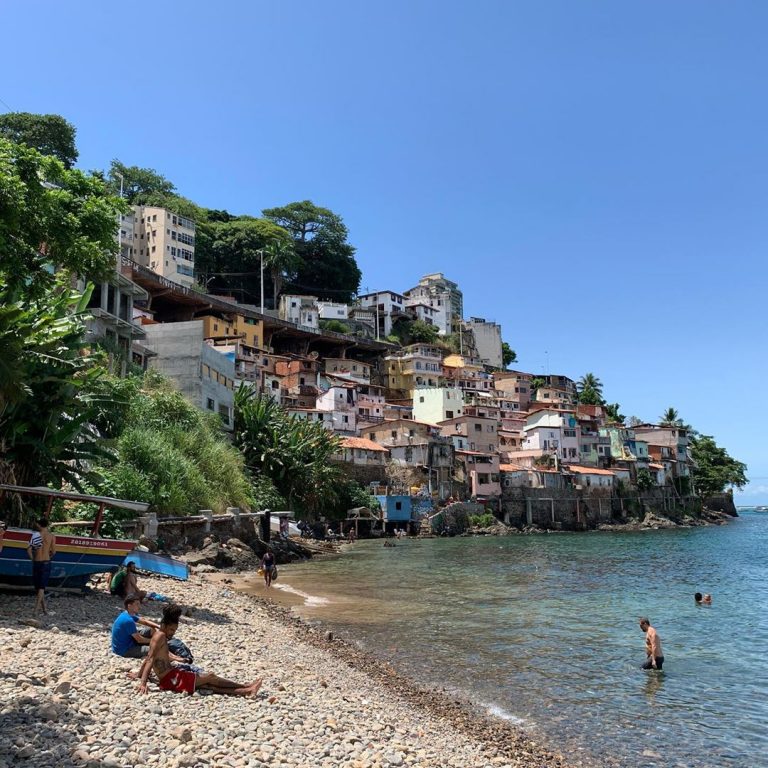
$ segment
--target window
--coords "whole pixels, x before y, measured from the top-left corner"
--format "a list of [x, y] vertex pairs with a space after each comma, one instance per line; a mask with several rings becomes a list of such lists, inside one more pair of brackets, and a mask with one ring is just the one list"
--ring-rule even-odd
[[229, 423], [230, 417], [230, 411], [228, 406], [224, 404], [219, 404], [218, 411], [219, 415], [225, 423]]
[[489, 433], [493, 433], [494, 431], [494, 427], [493, 425], [489, 425], [487, 426], [487, 430]]
[[402, 509], [402, 502], [400, 501], [396, 501], [395, 504], [395, 508], [397, 511], [401, 511]]
[[344, 415], [342, 418], [344, 424], [348, 423], [348, 416]]
[[157, 220], [157, 215], [155, 214], [153, 214], [152, 219], [153, 222], [156, 222]]
[[450, 410], [446, 410], [446, 419], [452, 419], [454, 416], [454, 412]]
[[391, 430], [391, 437], [393, 438], [397, 438], [397, 432], [393, 430], [392, 432]]
[[475, 431], [478, 432], [482, 432], [482, 424], [476, 423], [475, 422], [474, 427]]
[[279, 387], [279, 383], [277, 380], [273, 380], [271, 383], [271, 387], [273, 390], [277, 390]]
[[424, 396], [420, 396], [419, 400], [421, 404], [422, 403], [423, 403], [425, 399]]
[[206, 401], [206, 408], [209, 410], [213, 411], [215, 408], [214, 400], [211, 398], [207, 398]]
[[488, 484], [489, 482], [489, 474], [485, 473], [478, 473], [477, 477], [479, 485], [480, 484]]

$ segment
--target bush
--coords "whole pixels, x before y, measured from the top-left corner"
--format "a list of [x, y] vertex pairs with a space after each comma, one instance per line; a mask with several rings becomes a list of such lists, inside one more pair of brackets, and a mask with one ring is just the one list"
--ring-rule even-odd
[[[253, 500], [253, 493], [242, 456], [227, 440], [216, 417], [201, 412], [174, 389], [169, 381], [155, 372], [148, 372], [145, 376], [125, 379], [107, 379], [102, 386], [102, 413], [97, 426], [115, 442], [117, 461], [96, 468], [102, 479], [92, 487], [95, 492], [126, 499], [148, 502], [154, 511], [162, 515], [181, 516], [195, 514], [203, 507], [222, 513], [229, 505], [249, 508]], [[112, 392], [114, 407], [108, 408]]]
[[469, 515], [469, 523], [471, 527], [486, 528], [494, 525], [498, 522], [493, 514], [487, 512], [480, 515]]

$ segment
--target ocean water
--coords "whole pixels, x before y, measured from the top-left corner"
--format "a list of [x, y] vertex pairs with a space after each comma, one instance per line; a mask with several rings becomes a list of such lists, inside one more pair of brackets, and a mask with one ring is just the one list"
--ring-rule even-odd
[[[581, 764], [702, 768], [762, 768], [768, 760], [768, 514], [747, 513], [727, 526], [625, 533], [604, 532], [503, 537], [407, 540], [390, 549], [374, 541], [358, 542], [342, 557], [281, 568], [280, 584], [297, 591], [305, 602], [298, 609], [307, 619], [320, 620], [422, 683], [464, 692], [486, 711], [513, 721]], [[663, 671], [643, 671], [644, 637], [636, 619], [646, 614], [661, 636], [666, 661]], [[693, 599], [695, 590], [714, 594], [712, 607], [696, 606]]]

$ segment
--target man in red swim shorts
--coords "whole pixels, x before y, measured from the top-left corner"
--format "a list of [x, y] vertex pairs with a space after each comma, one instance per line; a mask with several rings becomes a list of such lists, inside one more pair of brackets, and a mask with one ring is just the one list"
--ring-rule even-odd
[[192, 693], [198, 688], [206, 687], [215, 693], [238, 696], [255, 696], [262, 683], [260, 678], [249, 684], [242, 684], [225, 679], [188, 664], [175, 664], [171, 661], [168, 643], [177, 630], [182, 607], [174, 605], [169, 605], [164, 608], [160, 629], [155, 632], [150, 643], [149, 652], [141, 667], [139, 692], [147, 693], [147, 680], [152, 669], [157, 676], [161, 690]]

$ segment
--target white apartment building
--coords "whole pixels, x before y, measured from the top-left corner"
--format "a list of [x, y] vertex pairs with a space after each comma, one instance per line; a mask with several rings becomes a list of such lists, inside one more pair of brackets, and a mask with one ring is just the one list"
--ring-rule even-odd
[[452, 333], [454, 324], [463, 318], [463, 294], [459, 289], [458, 284], [445, 278], [443, 273], [433, 273], [422, 276], [418, 285], [405, 292], [405, 296], [410, 300], [416, 302], [426, 302], [436, 311], [434, 322], [441, 334]]
[[374, 310], [378, 338], [382, 338], [390, 335], [395, 321], [405, 313], [405, 296], [389, 291], [382, 291], [365, 294], [358, 297], [358, 304], [361, 308]]
[[501, 369], [503, 365], [501, 325], [487, 321], [483, 318], [472, 317], [463, 325], [471, 331], [474, 337], [475, 347], [481, 362], [485, 365]]
[[464, 411], [463, 391], [458, 387], [425, 387], [413, 392], [413, 418], [418, 421], [434, 424], [463, 415]]
[[121, 249], [132, 248], [131, 259], [171, 281], [187, 287], [192, 286], [194, 280], [195, 221], [161, 207], [149, 206], [134, 206], [132, 226], [133, 245], [128, 246], [130, 229], [128, 220], [121, 220]]
[[349, 308], [347, 304], [332, 302], [317, 301], [318, 315], [321, 320], [336, 320], [343, 321], [348, 319], [349, 315]]
[[279, 318], [301, 326], [313, 329], [319, 329], [319, 318], [318, 314], [319, 310], [317, 299], [311, 296], [295, 295], [284, 294], [280, 296], [279, 309]]

